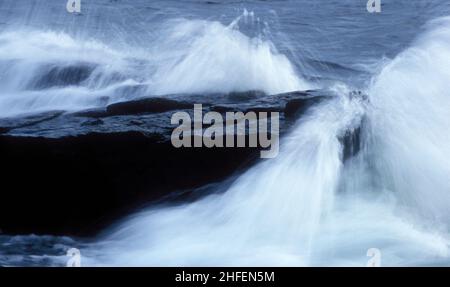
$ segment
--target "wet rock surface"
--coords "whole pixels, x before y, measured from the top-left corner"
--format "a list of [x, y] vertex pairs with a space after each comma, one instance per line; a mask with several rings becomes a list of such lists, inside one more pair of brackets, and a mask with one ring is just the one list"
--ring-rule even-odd
[[175, 126], [170, 123], [171, 115], [178, 110], [193, 114], [193, 104], [203, 104], [203, 113], [210, 111], [226, 112], [269, 111], [279, 112], [281, 133], [285, 133], [295, 121], [310, 106], [332, 96], [320, 91], [296, 92], [277, 95], [263, 95], [258, 91], [224, 95], [175, 95], [147, 98], [113, 104], [104, 108], [72, 113], [56, 111], [13, 118], [0, 119], [0, 148], [2, 181], [0, 208], [0, 228], [7, 234], [42, 234], [91, 235], [118, 218], [151, 202], [168, 200], [174, 201], [203, 196], [218, 188], [204, 188], [231, 177], [259, 159], [259, 148], [174, 148], [169, 140]]

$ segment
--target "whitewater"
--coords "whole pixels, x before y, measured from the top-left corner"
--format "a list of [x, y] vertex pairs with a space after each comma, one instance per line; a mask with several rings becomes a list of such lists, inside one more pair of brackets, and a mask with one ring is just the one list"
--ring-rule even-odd
[[[336, 87], [336, 98], [313, 109], [298, 122], [295, 130], [284, 139], [284, 147], [276, 160], [259, 164], [238, 178], [224, 194], [211, 196], [192, 204], [150, 210], [136, 215], [122, 224], [93, 248], [101, 260], [92, 264], [187, 266], [277, 265], [282, 266], [340, 265], [364, 266], [367, 249], [378, 248], [383, 253], [383, 266], [400, 265], [428, 265], [430, 260], [445, 263], [450, 259], [448, 224], [450, 205], [450, 162], [445, 155], [449, 154], [449, 136], [442, 132], [450, 127], [448, 85], [450, 58], [450, 18], [430, 22], [427, 32], [408, 49], [384, 66], [367, 89], [368, 103], [360, 97], [350, 97], [350, 92], [340, 87]], [[337, 138], [348, 130], [353, 131], [362, 125], [362, 151], [349, 162], [342, 163], [343, 145]]]
[[[240, 11], [239, 16], [226, 24], [220, 21], [183, 19], [165, 21], [151, 49], [123, 49], [109, 46], [98, 40], [81, 40], [63, 32], [26, 30], [0, 32], [1, 87], [0, 110], [2, 117], [53, 110], [76, 111], [145, 96], [190, 93], [222, 93], [256, 90], [269, 94], [322, 88], [332, 94], [330, 98], [310, 108], [282, 140], [278, 158], [261, 161], [237, 177], [225, 192], [215, 193], [190, 203], [158, 205], [136, 212], [101, 233], [98, 237], [86, 240], [61, 237], [58, 245], [80, 248], [83, 266], [366, 266], [367, 249], [380, 249], [383, 266], [448, 266], [450, 261], [450, 135], [446, 132], [450, 127], [450, 17], [435, 17], [422, 25], [421, 32], [393, 57], [371, 57], [370, 61], [347, 63], [351, 69], [364, 71], [363, 76], [344, 79], [340, 77], [317, 80], [325, 61], [316, 67], [312, 63], [317, 60], [311, 46], [292, 47], [283, 35], [274, 36], [269, 25], [251, 10]], [[71, 82], [41, 86], [39, 79], [53, 70], [57, 73], [68, 67], [81, 66], [90, 71]], [[343, 138], [347, 133], [360, 133], [359, 153], [345, 160]], [[2, 244], [23, 244], [54, 239], [43, 236], [7, 236]], [[32, 254], [33, 260], [47, 259], [52, 266], [65, 262], [65, 255]], [[2, 256], [0, 251], [0, 264], [14, 265], [26, 255]], [[294, 56], [301, 47], [310, 58]], [[331, 65], [324, 70], [335, 72]]]

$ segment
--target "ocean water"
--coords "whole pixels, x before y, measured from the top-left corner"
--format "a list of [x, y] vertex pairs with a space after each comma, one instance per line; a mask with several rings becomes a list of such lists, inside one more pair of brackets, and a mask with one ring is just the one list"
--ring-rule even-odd
[[[178, 93], [222, 93], [256, 90], [269, 94], [315, 89], [329, 90], [335, 97], [312, 108], [296, 124], [291, 133], [281, 139], [283, 147], [276, 159], [260, 162], [238, 177], [225, 193], [212, 195], [192, 203], [154, 207], [134, 214], [101, 233], [97, 238], [83, 239], [48, 236], [0, 235], [0, 265], [65, 265], [67, 248], [75, 247], [81, 250], [83, 265], [92, 266], [366, 266], [368, 248], [378, 248], [383, 266], [450, 266], [450, 159], [450, 137], [446, 132], [450, 126], [450, 3], [439, 1], [382, 0], [382, 13], [368, 14], [364, 0], [318, 1], [309, 0], [287, 1], [82, 1], [82, 12], [79, 16], [66, 13], [64, 1], [47, 1], [3, 0], [0, 4], [0, 117], [8, 117], [51, 110], [76, 111], [140, 97]], [[343, 146], [339, 139], [344, 133], [361, 130], [361, 151], [348, 161], [343, 161]], [[68, 73], [63, 82], [54, 76], [62, 73]], [[360, 90], [364, 96], [355, 96], [354, 90]]]

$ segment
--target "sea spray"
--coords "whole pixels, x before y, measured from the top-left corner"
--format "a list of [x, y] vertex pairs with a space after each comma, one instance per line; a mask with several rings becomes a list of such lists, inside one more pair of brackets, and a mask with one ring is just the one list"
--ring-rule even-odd
[[372, 160], [379, 175], [377, 179], [381, 188], [395, 192], [403, 205], [408, 206], [420, 217], [447, 224], [450, 216], [450, 160], [450, 134], [446, 132], [450, 129], [450, 69], [450, 17], [432, 21], [428, 26], [428, 31], [414, 42], [413, 46], [402, 53], [384, 67], [381, 73], [374, 80], [370, 88], [372, 108], [369, 115], [372, 135]]
[[[210, 196], [192, 204], [153, 209], [136, 215], [118, 227], [91, 249], [85, 250], [93, 255], [90, 264], [124, 265], [312, 265], [365, 266], [367, 250], [378, 249], [384, 266], [442, 264], [450, 257], [448, 232], [445, 226], [449, 208], [448, 182], [450, 165], [447, 159], [449, 137], [444, 131], [449, 129], [448, 70], [449, 24], [446, 18], [430, 24], [429, 30], [408, 49], [386, 65], [374, 79], [367, 91], [369, 98], [353, 97], [341, 89], [338, 97], [314, 108], [298, 122], [294, 131], [284, 139], [284, 147], [276, 160], [257, 165], [238, 178], [225, 194]], [[344, 132], [361, 128], [361, 151], [343, 164], [342, 145], [339, 138]]]
[[4, 117], [54, 110], [74, 111], [93, 108], [100, 108], [112, 103], [144, 97], [177, 93], [183, 94], [201, 93], [206, 94], [238, 92], [256, 90], [271, 94], [308, 89], [314, 87], [298, 76], [294, 66], [285, 55], [278, 52], [274, 44], [257, 33], [253, 36], [248, 36], [240, 31], [238, 24], [250, 17], [248, 12], [236, 18], [229, 26], [216, 21], [179, 19], [167, 21], [160, 29], [161, 38], [157, 38], [146, 47], [134, 47], [118, 48], [112, 43], [76, 37], [62, 32], [31, 30], [4, 31], [0, 33], [0, 116]]
[[314, 87], [300, 78], [294, 67], [286, 56], [279, 53], [271, 41], [258, 36], [248, 37], [240, 31], [237, 23], [250, 16], [243, 15], [227, 26], [219, 22], [194, 20], [195, 21], [180, 20], [174, 21], [171, 27], [167, 30], [168, 37], [163, 40], [162, 48], [171, 50], [172, 57], [166, 60], [167, 52], [158, 50], [157, 56], [165, 59], [165, 65], [159, 65], [157, 69], [149, 89], [159, 94], [180, 93], [192, 92], [197, 93], [213, 92], [224, 93], [239, 91], [259, 90], [271, 94], [308, 89]]
[[160, 265], [282, 265], [308, 265], [312, 246], [322, 218], [331, 211], [342, 167], [342, 145], [338, 138], [347, 130], [358, 126], [364, 109], [361, 98], [353, 98], [342, 95], [312, 109], [308, 115], [302, 118], [295, 129], [284, 141], [284, 146], [277, 158], [253, 167], [239, 178], [223, 195], [213, 195], [192, 204], [150, 210], [136, 215], [119, 227], [98, 246], [94, 247], [106, 260], [91, 264]]

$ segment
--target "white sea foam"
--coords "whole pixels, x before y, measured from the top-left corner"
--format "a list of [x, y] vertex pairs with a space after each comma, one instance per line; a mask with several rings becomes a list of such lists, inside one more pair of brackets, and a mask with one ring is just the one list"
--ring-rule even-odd
[[103, 106], [110, 103], [142, 97], [175, 93], [224, 93], [257, 90], [270, 94], [309, 89], [313, 86], [300, 78], [293, 65], [285, 55], [279, 53], [271, 41], [265, 38], [258, 32], [253, 36], [248, 36], [241, 32], [238, 25], [242, 20], [245, 24], [253, 14], [246, 12], [227, 26], [219, 22], [181, 19], [169, 21], [160, 27], [158, 32], [161, 36], [148, 43], [146, 47], [114, 48], [114, 43], [107, 44], [95, 40], [75, 38], [67, 34], [48, 31], [24, 30], [4, 32], [0, 34], [0, 117], [51, 110], [65, 110], [70, 111]]
[[[116, 228], [93, 249], [86, 249], [92, 260], [88, 264], [125, 265], [328, 265], [366, 266], [366, 251], [371, 248], [381, 249], [382, 265], [446, 265], [449, 261], [448, 213], [450, 209], [450, 163], [447, 156], [450, 152], [450, 137], [446, 131], [450, 128], [450, 82], [450, 24], [447, 18], [430, 24], [429, 30], [409, 48], [383, 67], [368, 89], [369, 99], [367, 103], [363, 97], [352, 97], [340, 88], [339, 96], [313, 109], [297, 123], [295, 130], [285, 138], [278, 158], [255, 166], [244, 174], [222, 195], [213, 195], [192, 204], [150, 210], [136, 215]], [[341, 142], [337, 139], [347, 130], [353, 130], [361, 124], [362, 149], [360, 153], [343, 164]]]

